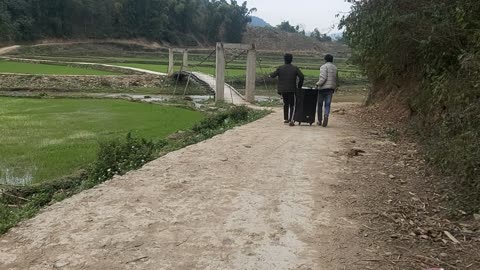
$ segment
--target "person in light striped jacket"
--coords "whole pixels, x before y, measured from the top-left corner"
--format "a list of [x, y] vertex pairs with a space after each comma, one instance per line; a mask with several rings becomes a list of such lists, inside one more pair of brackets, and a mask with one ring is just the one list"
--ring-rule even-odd
[[334, 56], [327, 54], [324, 58], [326, 62], [320, 69], [320, 76], [319, 80], [316, 84], [317, 89], [319, 89], [318, 104], [318, 120], [317, 124], [327, 128], [328, 125], [329, 117], [331, 105], [333, 94], [337, 89], [339, 85], [338, 82], [338, 71], [337, 67], [333, 63]]

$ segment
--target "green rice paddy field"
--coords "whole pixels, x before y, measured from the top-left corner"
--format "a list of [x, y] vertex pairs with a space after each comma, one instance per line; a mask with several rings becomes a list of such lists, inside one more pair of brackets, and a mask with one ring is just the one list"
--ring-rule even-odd
[[116, 100], [90, 99], [39, 99], [17, 98], [0, 98], [0, 183], [30, 184], [52, 180], [70, 174], [94, 161], [99, 142], [110, 138], [123, 137], [130, 132], [135, 135], [154, 140], [164, 138], [175, 131], [185, 129], [190, 127], [203, 118], [203, 114], [199, 112], [173, 107]]
[[[146, 51], [127, 51], [116, 47], [112, 45], [102, 45], [98, 44], [92, 45], [79, 44], [75, 45], [66, 46], [23, 47], [17, 54], [17, 56], [40, 59], [62, 61], [104, 63], [122, 66], [134, 67], [161, 72], [167, 72], [168, 66], [168, 53], [166, 50]], [[189, 55], [189, 62], [190, 70], [202, 72], [214, 75], [215, 71], [215, 53], [209, 49], [201, 50], [192, 49]], [[294, 55], [294, 64], [300, 67], [306, 76], [312, 78], [317, 78], [319, 74], [319, 68], [324, 62], [322, 53], [299, 53]], [[275, 68], [283, 63], [283, 53], [279, 52], [269, 52], [257, 51], [257, 58], [258, 62], [257, 69], [258, 76], [264, 76], [272, 72]], [[245, 52], [240, 51], [231, 51], [227, 50], [226, 55], [227, 66], [226, 77], [236, 77], [245, 75], [245, 67], [246, 57]], [[335, 60], [335, 64], [339, 67], [340, 75], [347, 80], [350, 78], [363, 78], [361, 71], [354, 65], [348, 63], [346, 55], [338, 55]], [[175, 61], [175, 71], [179, 71], [182, 64], [182, 54], [176, 54], [174, 59]]]
[[19, 62], [0, 60], [0, 73], [8, 73], [31, 74], [54, 75], [117, 75], [118, 73], [111, 72], [92, 69], [66, 66], [57, 65], [41, 64], [33, 63]]
[[[75, 45], [33, 47], [23, 46], [14, 56], [19, 57], [70, 62], [81, 62], [102, 63], [120, 66], [132, 67], [166, 73], [168, 69], [168, 51], [164, 49], [152, 50], [125, 50], [114, 45], [88, 44], [79, 44]], [[278, 66], [283, 64], [283, 52], [273, 52], [257, 51], [257, 95], [276, 96], [276, 80], [268, 80], [268, 76]], [[340, 81], [342, 91], [359, 93], [363, 96], [368, 82], [358, 67], [349, 63], [347, 55], [337, 55], [335, 62], [339, 69]], [[227, 50], [226, 55], [227, 66], [225, 74], [227, 82], [242, 92], [245, 84], [245, 72], [246, 57], [245, 52]], [[319, 68], [324, 62], [322, 54], [301, 52], [294, 55], [294, 64], [301, 68], [306, 77], [305, 86], [313, 86], [318, 79], [319, 73]], [[215, 75], [215, 53], [207, 49], [192, 49], [189, 53], [189, 70]], [[141, 88], [135, 90], [135, 93], [150, 94], [164, 94], [169, 92]], [[182, 54], [175, 54], [175, 59], [174, 71], [180, 71], [182, 64]], [[101, 89], [101, 92], [116, 92], [116, 89]], [[191, 93], [192, 83], [186, 93]], [[58, 74], [63, 67], [57, 68]]]

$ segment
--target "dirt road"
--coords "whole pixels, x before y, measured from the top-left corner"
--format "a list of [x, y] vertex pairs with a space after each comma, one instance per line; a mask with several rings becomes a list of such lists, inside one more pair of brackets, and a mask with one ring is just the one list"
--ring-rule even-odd
[[361, 225], [347, 217], [351, 210], [344, 199], [357, 197], [354, 191], [339, 196], [334, 187], [346, 182], [341, 178], [346, 168], [346, 158], [338, 153], [344, 150], [343, 141], [356, 133], [342, 116], [333, 116], [331, 127], [325, 129], [317, 126], [288, 127], [281, 123], [281, 113], [277, 112], [261, 120], [235, 129], [207, 141], [169, 154], [148, 164], [143, 168], [49, 207], [36, 217], [18, 226], [0, 238], [0, 269], [327, 269], [356, 269], [353, 265], [363, 251], [361, 240], [357, 235]]

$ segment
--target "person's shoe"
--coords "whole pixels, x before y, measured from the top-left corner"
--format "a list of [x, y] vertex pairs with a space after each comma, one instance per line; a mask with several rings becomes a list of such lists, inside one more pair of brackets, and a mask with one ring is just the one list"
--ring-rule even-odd
[[287, 124], [291, 121], [288, 120], [284, 120], [284, 123]]
[[295, 123], [292, 121], [290, 121], [289, 126], [295, 126]]
[[328, 126], [328, 117], [325, 117], [323, 121], [323, 125], [321, 126], [326, 127]]
[[318, 121], [317, 124], [318, 126], [322, 126], [322, 121]]

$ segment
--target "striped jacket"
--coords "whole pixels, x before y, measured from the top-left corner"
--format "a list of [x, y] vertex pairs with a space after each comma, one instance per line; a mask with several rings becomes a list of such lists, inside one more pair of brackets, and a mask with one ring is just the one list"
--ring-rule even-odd
[[327, 63], [320, 67], [320, 76], [319, 81], [315, 84], [317, 85], [319, 89], [330, 89], [335, 90], [338, 86], [338, 70], [336, 66], [332, 63], [331, 62], [327, 62]]

